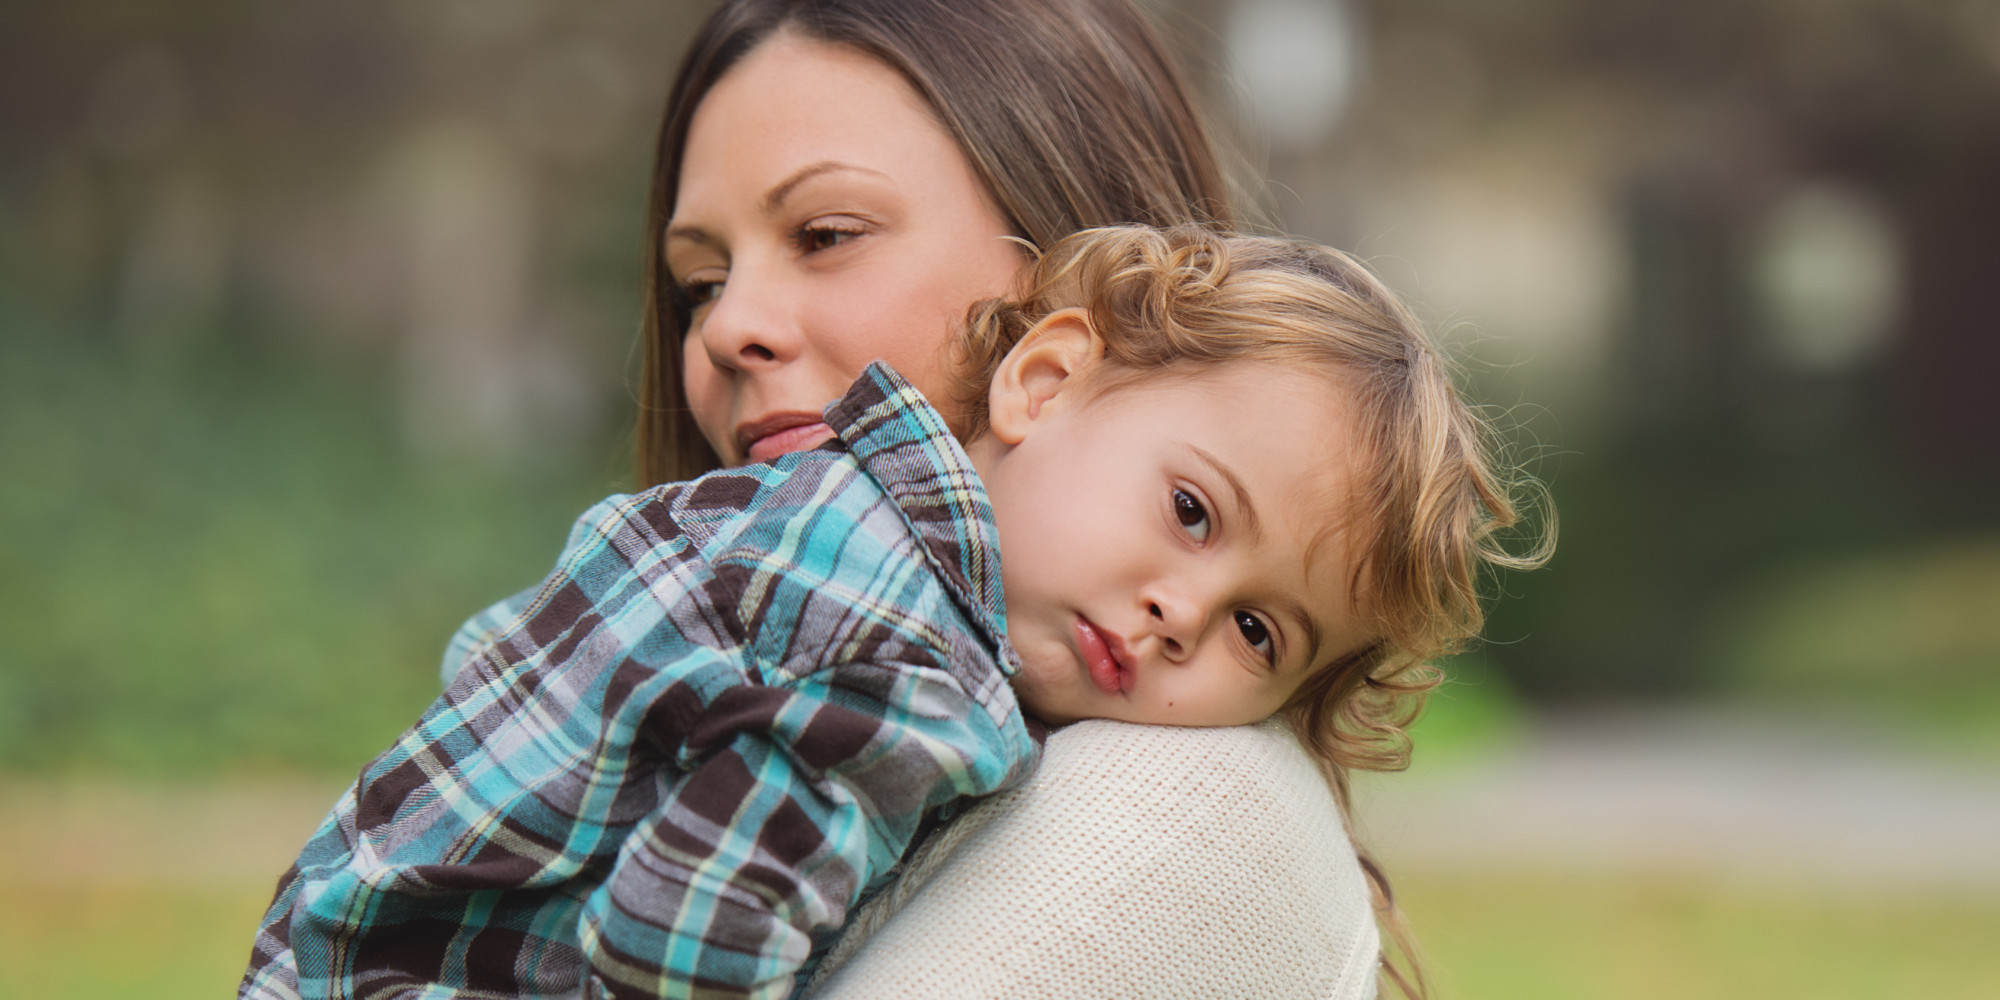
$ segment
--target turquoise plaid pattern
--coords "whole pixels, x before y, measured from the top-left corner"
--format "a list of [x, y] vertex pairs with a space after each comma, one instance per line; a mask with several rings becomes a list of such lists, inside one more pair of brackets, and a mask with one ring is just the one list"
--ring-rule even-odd
[[1006, 638], [996, 531], [983, 487], [938, 414], [892, 370], [876, 364], [826, 414], [839, 439], [811, 452], [603, 501], [577, 521], [554, 571], [538, 589], [477, 615], [452, 644], [460, 664], [443, 696], [348, 790], [284, 876], [258, 935], [240, 997], [785, 997], [817, 931], [837, 927], [864, 888], [898, 862], [923, 819], [949, 803], [1009, 787], [1032, 768], [1037, 751], [1006, 681], [1016, 664]]

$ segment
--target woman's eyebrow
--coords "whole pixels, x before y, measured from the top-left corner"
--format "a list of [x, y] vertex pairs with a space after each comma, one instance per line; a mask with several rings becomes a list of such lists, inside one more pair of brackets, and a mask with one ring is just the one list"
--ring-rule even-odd
[[782, 208], [785, 201], [801, 185], [811, 179], [831, 172], [852, 171], [864, 173], [887, 179], [888, 175], [873, 169], [839, 161], [823, 160], [804, 166], [773, 186], [763, 199], [762, 210], [767, 215], [774, 214]]
[[1254, 543], [1260, 539], [1260, 522], [1249, 492], [1238, 477], [1217, 457], [1190, 443], [1187, 448], [1199, 459], [1208, 465], [1229, 487], [1233, 494], [1234, 504], [1243, 522], [1243, 527], [1250, 541]]
[[703, 247], [719, 247], [719, 241], [707, 230], [692, 224], [669, 225], [665, 232], [663, 243], [683, 243]]
[[[765, 215], [772, 215], [781, 210], [785, 201], [804, 183], [814, 178], [831, 172], [852, 171], [889, 179], [888, 175], [873, 169], [839, 161], [827, 160], [813, 163], [800, 168], [772, 187], [761, 200], [760, 209]], [[720, 241], [706, 229], [691, 223], [669, 225], [664, 234], [663, 242], [689, 244], [700, 247], [719, 247]]]

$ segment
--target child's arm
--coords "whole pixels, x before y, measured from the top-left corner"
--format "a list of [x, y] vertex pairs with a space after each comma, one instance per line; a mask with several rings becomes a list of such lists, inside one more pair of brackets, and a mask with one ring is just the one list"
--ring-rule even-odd
[[[516, 625], [545, 586], [545, 582], [502, 599], [475, 614], [460, 626], [449, 641], [440, 665], [441, 686], [449, 687], [462, 667]], [[588, 544], [599, 527], [598, 519], [608, 512], [617, 510], [616, 504], [625, 499], [625, 495], [614, 495], [594, 505], [573, 523], [558, 561], [564, 561], [581, 546]]]
[[953, 798], [989, 793], [1015, 779], [1033, 753], [1018, 722], [1002, 726], [943, 669], [850, 663], [809, 678], [798, 688], [744, 684], [725, 691], [704, 709], [680, 754], [692, 768], [626, 841], [610, 877], [586, 902], [580, 938], [588, 964], [586, 996], [784, 998], [810, 949], [810, 932], [839, 925], [865, 885], [900, 859], [925, 811]]
[[443, 686], [448, 686], [465, 663], [514, 624], [540, 590], [538, 585], [501, 600], [477, 613], [460, 626], [447, 645], [440, 667], [440, 678]]

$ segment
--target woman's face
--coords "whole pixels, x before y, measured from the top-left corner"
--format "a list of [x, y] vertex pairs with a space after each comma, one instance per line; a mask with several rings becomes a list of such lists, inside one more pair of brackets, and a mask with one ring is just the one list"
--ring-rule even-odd
[[735, 465], [817, 445], [829, 436], [819, 414], [874, 359], [890, 363], [936, 403], [949, 396], [942, 347], [974, 301], [1007, 294], [1026, 260], [1007, 223], [956, 143], [918, 94], [895, 70], [862, 52], [779, 33], [752, 50], [713, 85], [691, 119], [673, 215], [667, 225], [664, 250], [670, 274], [694, 308], [684, 344], [684, 386], [698, 426], [726, 465]]

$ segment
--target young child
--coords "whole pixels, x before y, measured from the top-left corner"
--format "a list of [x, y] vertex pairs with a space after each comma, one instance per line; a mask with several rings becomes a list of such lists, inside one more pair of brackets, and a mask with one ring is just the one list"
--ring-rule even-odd
[[963, 445], [915, 389], [878, 364], [825, 412], [838, 439], [812, 451], [604, 501], [579, 520], [552, 575], [509, 623], [472, 648], [445, 695], [356, 781], [284, 876], [259, 934], [241, 996], [786, 996], [817, 932], [838, 926], [866, 888], [891, 870], [926, 818], [1022, 780], [1038, 754], [1027, 717], [1057, 725], [1088, 717], [1195, 726], [1248, 724], [1280, 713], [1336, 770], [1379, 754], [1396, 721], [1361, 693], [1408, 688], [1417, 662], [1478, 630], [1475, 574], [1481, 561], [1515, 562], [1488, 542], [1515, 515], [1483, 457], [1481, 425], [1402, 306], [1356, 263], [1333, 251], [1290, 241], [1128, 227], [1085, 231], [1048, 249], [1023, 299], [981, 306], [961, 338]]

